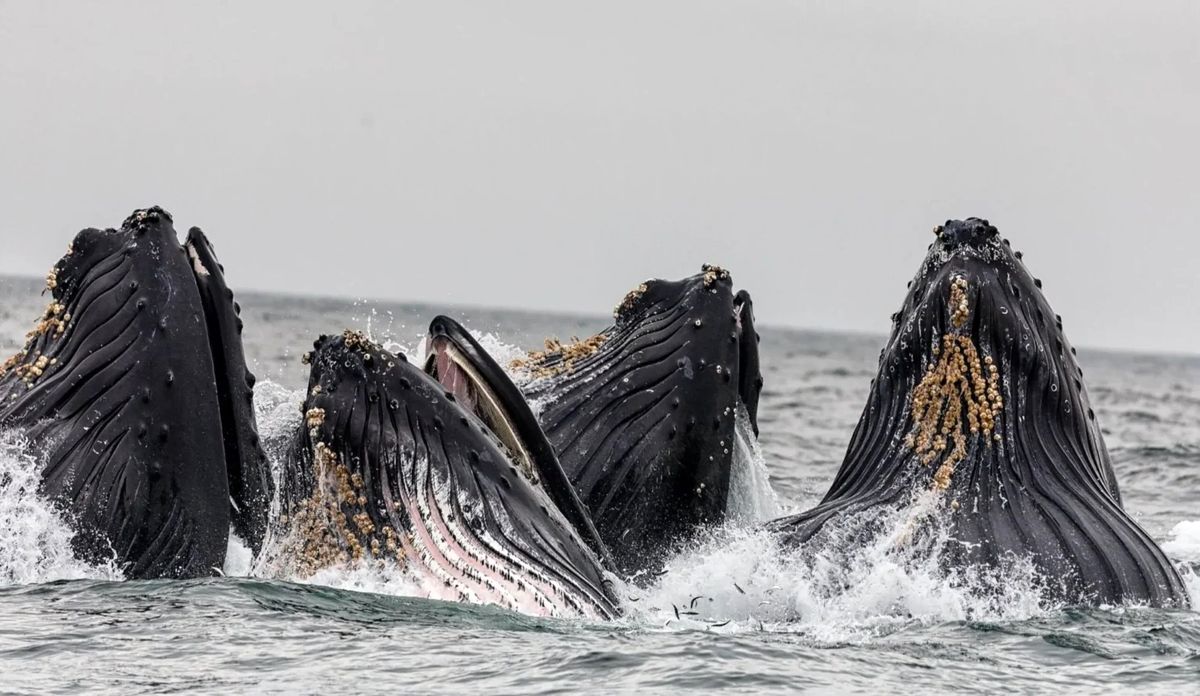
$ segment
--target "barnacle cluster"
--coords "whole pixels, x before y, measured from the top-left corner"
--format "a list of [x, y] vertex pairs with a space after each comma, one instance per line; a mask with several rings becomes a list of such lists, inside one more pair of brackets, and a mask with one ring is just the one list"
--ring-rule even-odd
[[320, 408], [311, 408], [305, 413], [306, 425], [313, 434], [318, 429], [324, 424], [326, 413], [324, 409]]
[[71, 316], [64, 304], [57, 302], [51, 302], [33, 328], [27, 335], [27, 339], [31, 340], [43, 335], [48, 335], [54, 338], [59, 338], [64, 334]]
[[719, 280], [727, 280], [731, 277], [728, 271], [716, 265], [704, 264], [702, 268], [704, 287], [710, 287]]
[[[57, 360], [41, 353], [31, 353], [37, 339], [45, 335], [56, 340], [64, 334], [71, 316], [64, 304], [53, 300], [48, 306], [32, 329], [26, 335], [27, 344], [25, 348], [5, 360], [0, 366], [0, 378], [12, 372], [16, 375], [29, 387], [51, 367], [57, 364]], [[47, 282], [53, 287], [54, 275], [53, 270]]]
[[24, 360], [26, 356], [26, 352], [22, 350], [6, 359], [0, 366], [0, 378], [6, 375], [12, 370], [21, 364]]
[[624, 313], [632, 308], [637, 301], [648, 289], [648, 283], [642, 283], [632, 290], [628, 292], [621, 302], [613, 311], [614, 319], [618, 318]]
[[968, 284], [965, 278], [960, 276], [954, 278], [951, 283], [951, 292], [949, 304], [952, 311], [951, 324], [956, 328], [962, 328], [969, 317], [969, 306], [967, 294]]
[[[530, 352], [527, 357], [513, 360], [509, 368], [529, 370], [532, 376], [537, 379], [557, 376], [572, 372], [577, 361], [592, 355], [600, 349], [607, 339], [606, 334], [598, 334], [586, 339], [572, 338], [570, 343], [565, 344], [555, 338], [545, 339], [545, 350]], [[552, 360], [552, 364], [545, 364]]]
[[370, 340], [362, 331], [345, 330], [343, 333], [343, 341], [347, 349], [365, 351], [373, 346]]
[[964, 327], [969, 316], [966, 280], [958, 276], [951, 281], [950, 309], [952, 329], [934, 345], [934, 359], [911, 394], [911, 416], [913, 425], [904, 443], [916, 453], [923, 465], [930, 466], [941, 461], [933, 477], [933, 488], [942, 492], [950, 486], [955, 467], [968, 456], [968, 444], [981, 437], [990, 448], [992, 438], [1001, 439], [995, 428], [1004, 406], [1000, 393], [998, 368], [990, 356], [981, 357], [971, 337], [955, 331]]
[[32, 361], [16, 366], [13, 372], [20, 379], [28, 386], [32, 386], [35, 381], [41, 377], [50, 366], [56, 364], [57, 360], [44, 355], [38, 354]]
[[[317, 442], [312, 450], [316, 484], [312, 493], [298, 504], [296, 511], [283, 520], [290, 528], [285, 545], [285, 555], [295, 563], [295, 571], [304, 578], [326, 567], [372, 559], [382, 560], [387, 555], [401, 562], [404, 558], [398, 531], [387, 524], [380, 530], [366, 510], [367, 499], [364, 480], [360, 474], [352, 473], [336, 452], [323, 442]], [[310, 414], [310, 422], [316, 417]]]

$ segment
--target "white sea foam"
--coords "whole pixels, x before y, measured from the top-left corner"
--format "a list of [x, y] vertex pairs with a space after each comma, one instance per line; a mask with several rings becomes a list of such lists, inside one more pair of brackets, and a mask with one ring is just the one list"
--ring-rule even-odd
[[518, 346], [505, 342], [493, 333], [471, 330], [470, 333], [501, 367], [506, 369], [513, 361], [527, 357], [527, 353]]
[[1200, 563], [1200, 520], [1191, 520], [1178, 523], [1170, 533], [1171, 538], [1163, 544], [1163, 550], [1173, 558], [1185, 561]]
[[246, 577], [250, 575], [253, 567], [254, 559], [253, 551], [248, 546], [245, 541], [236, 535], [231, 528], [225, 562], [222, 572], [225, 577]]
[[121, 572], [112, 564], [93, 565], [80, 561], [74, 556], [71, 545], [73, 531], [65, 519], [38, 490], [40, 479], [40, 464], [24, 438], [8, 431], [0, 433], [0, 585], [17, 585], [41, 583], [67, 579], [121, 579]]
[[[648, 623], [682, 629], [708, 628], [725, 631], [770, 630], [803, 632], [814, 639], [833, 642], [867, 640], [913, 620], [928, 623], [963, 620], [1021, 620], [1048, 610], [1042, 600], [1044, 584], [1029, 564], [1016, 563], [1002, 570], [948, 573], [938, 559], [949, 540], [943, 537], [915, 541], [910, 530], [915, 523], [928, 528], [936, 513], [936, 500], [924, 496], [901, 510], [847, 521], [827, 528], [819, 539], [800, 548], [783, 548], [774, 535], [764, 531], [729, 528], [675, 558], [663, 578], [632, 605], [634, 613]], [[880, 522], [880, 528], [893, 530], [865, 543], [859, 540], [866, 523]]]
[[303, 584], [324, 586], [344, 590], [394, 596], [423, 598], [429, 595], [416, 584], [404, 570], [392, 562], [373, 562], [348, 565], [330, 566], [306, 578], [285, 578]]

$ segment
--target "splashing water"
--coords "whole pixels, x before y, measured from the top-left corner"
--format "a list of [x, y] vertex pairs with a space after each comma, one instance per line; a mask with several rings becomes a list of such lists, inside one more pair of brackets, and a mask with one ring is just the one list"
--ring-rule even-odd
[[731, 523], [744, 526], [765, 522], [779, 517], [782, 511], [778, 496], [771, 484], [769, 472], [757, 438], [753, 432], [749, 415], [745, 405], [739, 402], [735, 419], [735, 436], [730, 487], [727, 512]]
[[0, 431], [0, 585], [19, 585], [50, 582], [69, 579], [120, 580], [122, 573], [112, 564], [90, 565], [75, 558], [71, 545], [73, 533], [68, 523], [47, 499], [38, 492], [40, 466], [27, 441], [16, 433]]
[[1164, 551], [1174, 558], [1185, 561], [1200, 563], [1200, 520], [1179, 522], [1171, 531], [1171, 539], [1163, 544]]
[[255, 561], [253, 552], [243, 540], [231, 528], [229, 538], [225, 563], [222, 569], [222, 574], [226, 577], [248, 577], [251, 573]]
[[1178, 523], [1171, 531], [1171, 538], [1161, 546], [1168, 556], [1181, 562], [1180, 567], [1184, 582], [1189, 592], [1194, 607], [1200, 607], [1200, 520], [1191, 520]]
[[[926, 624], [963, 620], [1021, 620], [1043, 614], [1050, 608], [1041, 603], [1043, 584], [1030, 565], [1017, 563], [998, 571], [973, 570], [949, 573], [940, 565], [937, 549], [950, 542], [941, 526], [933, 539], [910, 544], [913, 525], [929, 526], [938, 514], [936, 498], [930, 494], [919, 497], [903, 509], [865, 514], [830, 527], [821, 540], [799, 549], [783, 549], [772, 535], [752, 527], [779, 516], [782, 505], [771, 484], [765, 459], [750, 426], [744, 406], [737, 412], [728, 524], [673, 558], [664, 577], [645, 592], [622, 584], [630, 622], [682, 630], [705, 628], [730, 632], [764, 630], [800, 632], [823, 642], [867, 640], [918, 621]], [[400, 568], [374, 563], [329, 567], [308, 578], [283, 577], [264, 552], [248, 572], [250, 576], [405, 597], [426, 597], [427, 593]], [[299, 421], [303, 392], [288, 390], [268, 381], [263, 384], [257, 403], [261, 434], [277, 475]], [[893, 530], [864, 545], [857, 539], [867, 525]], [[490, 352], [503, 350], [507, 346], [488, 334], [475, 334]], [[227, 574], [236, 574], [237, 564], [227, 563]]]
[[[686, 629], [717, 628], [730, 632], [757, 630], [797, 632], [822, 642], [863, 641], [916, 622], [924, 624], [969, 620], [1024, 620], [1052, 609], [1042, 601], [1045, 584], [1029, 563], [1015, 562], [1000, 570], [972, 569], [949, 571], [939, 562], [940, 551], [952, 542], [937, 521], [937, 500], [927, 492], [899, 510], [864, 513], [827, 527], [820, 537], [799, 548], [784, 548], [769, 532], [730, 526], [676, 557], [668, 566], [669, 572], [637, 604], [637, 611], [647, 622]], [[918, 523], [933, 534], [915, 541], [910, 527]], [[865, 528], [889, 530], [863, 543]]]

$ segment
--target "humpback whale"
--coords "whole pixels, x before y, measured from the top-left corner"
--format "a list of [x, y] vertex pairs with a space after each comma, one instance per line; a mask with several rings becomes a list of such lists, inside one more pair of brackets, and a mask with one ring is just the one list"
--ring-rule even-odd
[[[1043, 583], [1045, 598], [1076, 605], [1138, 603], [1162, 606], [1187, 606], [1187, 594], [1177, 571], [1155, 543], [1123, 509], [1118, 483], [1073, 350], [1065, 337], [1061, 321], [1018, 254], [986, 219], [951, 220], [935, 229], [936, 236], [897, 314], [862, 416], [831, 488], [816, 508], [770, 525], [787, 545], [820, 543], [824, 530], [872, 518], [868, 513], [900, 508], [920, 498], [932, 501], [932, 512], [910, 519], [911, 530], [900, 537], [912, 544], [941, 530], [951, 542], [940, 549], [940, 561], [952, 567], [1002, 568], [1013, 561], [1030, 562]], [[863, 522], [861, 534], [882, 533]]]
[[358, 563], [395, 564], [431, 598], [497, 606], [537, 616], [578, 616], [606, 619], [620, 614], [602, 559], [571, 522], [577, 510], [559, 508], [565, 499], [551, 469], [558, 464], [513, 411], [526, 407], [503, 374], [477, 368], [456, 339], [445, 339], [449, 320], [442, 318], [431, 334], [432, 376], [355, 332], [319, 339], [307, 359], [311, 365], [309, 389], [303, 408], [306, 417], [283, 475], [280, 559], [294, 573], [308, 576], [326, 567]]
[[532, 480], [540, 485], [594, 553], [611, 566], [611, 557], [587, 509], [572, 486], [555, 453], [523, 395], [507, 374], [466, 329], [450, 317], [438, 316], [431, 322], [426, 343], [426, 372], [449, 390], [463, 407], [475, 413], [497, 437], [511, 457], [520, 463], [521, 468], [529, 472]]
[[735, 294], [729, 272], [706, 264], [699, 274], [678, 281], [650, 280], [631, 291], [614, 311], [614, 324], [591, 338], [567, 344], [547, 340], [546, 350], [531, 354], [512, 366], [527, 378], [523, 393], [540, 408], [539, 421], [621, 573], [631, 575], [656, 570], [668, 553], [702, 526], [720, 524], [725, 519], [737, 422], [740, 412], [757, 435], [757, 406], [762, 385], [751, 297], [744, 290]]
[[86, 560], [119, 563], [129, 578], [204, 577], [223, 565], [231, 528], [255, 549], [263, 539], [272, 484], [267, 459], [259, 445], [252, 402], [254, 377], [247, 369], [241, 341], [241, 319], [212, 247], [198, 227], [180, 245], [169, 213], [154, 207], [136, 211], [116, 230], [83, 229], [46, 279], [53, 300], [28, 336], [27, 346], [0, 367], [0, 427], [22, 429], [43, 457], [41, 488], [73, 524], [75, 553]]

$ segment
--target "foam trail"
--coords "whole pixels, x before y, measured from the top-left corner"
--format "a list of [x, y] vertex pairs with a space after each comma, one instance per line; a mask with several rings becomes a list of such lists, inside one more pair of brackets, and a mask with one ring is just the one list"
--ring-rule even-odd
[[39, 493], [41, 465], [23, 437], [9, 431], [0, 432], [0, 586], [42, 583], [70, 579], [92, 579], [119, 580], [123, 576], [113, 564], [91, 565], [75, 558], [71, 545], [73, 531], [54, 506]]
[[735, 421], [735, 436], [730, 487], [727, 512], [731, 523], [742, 525], [752, 525], [778, 518], [782, 513], [779, 498], [772, 486], [765, 460], [751, 425], [749, 415], [744, 405], [739, 400]]

